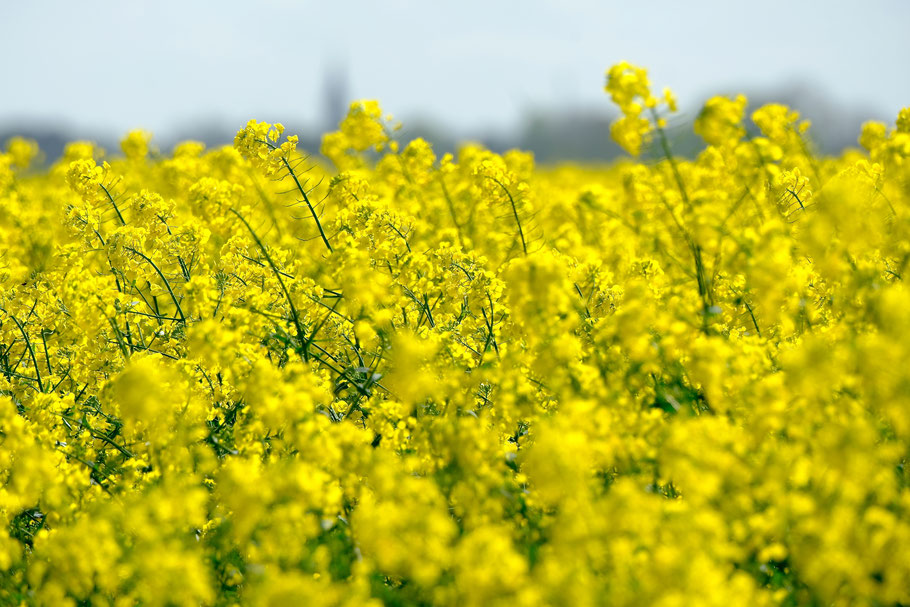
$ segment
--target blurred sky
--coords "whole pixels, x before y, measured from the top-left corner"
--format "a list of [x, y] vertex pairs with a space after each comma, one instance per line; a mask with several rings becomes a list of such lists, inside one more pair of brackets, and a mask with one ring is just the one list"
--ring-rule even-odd
[[460, 132], [512, 128], [528, 110], [610, 105], [602, 89], [605, 68], [622, 59], [647, 67], [657, 90], [666, 85], [676, 90], [684, 107], [710, 93], [807, 83], [847, 106], [866, 108], [893, 120], [899, 108], [910, 104], [910, 0], [824, 1], [697, 1], [599, 2], [580, 0], [463, 0], [448, 3], [399, 0], [371, 2], [132, 0], [0, 0], [0, 123], [56, 124], [95, 134], [119, 134], [139, 125], [164, 136], [198, 123], [240, 126], [249, 118], [319, 126], [326, 71], [336, 66], [345, 70], [350, 98], [379, 98], [385, 110], [401, 118], [420, 116], [436, 119]]

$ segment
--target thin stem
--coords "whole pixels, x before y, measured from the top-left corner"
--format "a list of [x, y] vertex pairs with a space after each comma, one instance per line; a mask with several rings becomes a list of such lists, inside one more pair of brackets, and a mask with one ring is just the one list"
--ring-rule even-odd
[[[304, 338], [304, 331], [301, 325], [298, 312], [294, 304], [287, 288], [282, 278], [282, 273], [278, 269], [264, 245], [256, 233], [247, 221], [239, 212], [230, 207], [229, 211], [236, 215], [246, 227], [251, 234], [255, 242], [263, 254], [269, 266], [272, 270], [289, 305], [292, 320], [296, 329], [298, 341], [302, 347], [306, 342]], [[306, 348], [304, 348], [303, 355], [305, 360], [308, 360], [308, 353]]]
[[175, 305], [181, 321], [184, 324], [186, 324], [186, 319], [179, 302], [172, 289], [167, 279], [163, 273], [151, 259], [143, 253], [131, 247], [126, 247], [126, 249], [138, 255], [148, 262], [154, 269], [163, 282], [171, 298]]
[[22, 334], [26, 344], [29, 353], [31, 357], [36, 374], [36, 378], [39, 390], [39, 391], [43, 393], [43, 386], [41, 378], [40, 369], [30, 340], [23, 326], [16, 317], [11, 315], [10, 316], [17, 326]]
[[104, 192], [107, 196], [115, 211], [122, 225], [126, 225], [125, 220], [116, 204], [114, 199], [110, 192], [103, 184], [99, 184], [99, 186]]
[[[713, 296], [706, 275], [702, 255], [701, 246], [694, 241], [688, 231], [684, 230], [674, 214], [673, 219], [681, 230], [693, 256], [693, 260], [695, 264], [699, 295], [703, 308], [703, 319], [706, 323], [708, 312], [713, 305]], [[691, 210], [692, 207], [679, 169], [671, 150], [665, 131], [660, 125], [656, 110], [652, 107], [650, 111], [663, 153], [671, 168], [672, 173], [682, 199], [686, 206]], [[670, 205], [663, 201], [669, 210]], [[708, 329], [705, 323], [703, 330]]]
[[516, 222], [524, 254], [527, 255], [527, 248], [525, 238], [519, 217], [516, 204], [514, 199], [506, 186], [496, 179], [488, 176], [488, 178], [498, 185], [506, 194], [510, 202], [514, 218]]
[[281, 157], [285, 167], [292, 178], [297, 188], [309, 210], [315, 222], [321, 238], [327, 248], [330, 252], [334, 252], [330, 244], [316, 212], [308, 197], [306, 192], [293, 169], [290, 165], [286, 157]]

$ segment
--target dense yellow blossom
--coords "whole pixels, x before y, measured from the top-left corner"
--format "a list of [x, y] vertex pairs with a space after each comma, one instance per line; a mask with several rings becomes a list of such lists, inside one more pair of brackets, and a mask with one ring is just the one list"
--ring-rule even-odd
[[694, 129], [708, 144], [719, 146], [728, 143], [734, 145], [746, 134], [742, 122], [747, 101], [745, 95], [740, 95], [733, 99], [722, 97], [713, 97], [707, 101], [702, 111], [696, 119], [694, 125]]
[[807, 123], [785, 105], [767, 104], [748, 115], [745, 96], [711, 98], [694, 124], [708, 146], [692, 159], [674, 156], [664, 121], [678, 106], [671, 90], [654, 97], [645, 69], [622, 63], [608, 70], [606, 89], [622, 113], [611, 134], [633, 156], [647, 151], [648, 161], [596, 166], [537, 167], [527, 152], [497, 154], [473, 144], [441, 157], [421, 138], [400, 146], [377, 101], [355, 102], [337, 131], [323, 138], [324, 165], [309, 161], [282, 125], [250, 121], [224, 149], [189, 141], [162, 156], [141, 130], [124, 137], [121, 158], [79, 141], [45, 171], [32, 166], [40, 154], [33, 142], [15, 138], [0, 156], [0, 605], [566, 605], [899, 605], [910, 601], [910, 292], [902, 283], [910, 258], [910, 109], [902, 109], [894, 125], [866, 123], [856, 148], [834, 158], [814, 155]]

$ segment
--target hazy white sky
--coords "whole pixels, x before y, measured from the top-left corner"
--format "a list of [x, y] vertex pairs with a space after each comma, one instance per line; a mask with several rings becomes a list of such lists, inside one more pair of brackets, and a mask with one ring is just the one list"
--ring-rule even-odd
[[423, 2], [404, 0], [377, 2], [130, 0], [0, 0], [0, 124], [19, 120], [65, 124], [94, 134], [120, 133], [141, 125], [165, 136], [177, 128], [200, 121], [241, 125], [249, 118], [316, 125], [321, 117], [324, 73], [332, 65], [345, 65], [351, 98], [377, 98], [394, 116], [431, 116], [461, 130], [511, 127], [528, 109], [609, 104], [602, 90], [604, 69], [623, 58], [649, 68], [653, 85], [676, 89], [683, 105], [709, 92], [772, 86], [806, 80], [847, 105], [867, 107], [891, 118], [910, 101], [910, 0], [733, 2], [729, 0], [621, 2], [558, 0]]

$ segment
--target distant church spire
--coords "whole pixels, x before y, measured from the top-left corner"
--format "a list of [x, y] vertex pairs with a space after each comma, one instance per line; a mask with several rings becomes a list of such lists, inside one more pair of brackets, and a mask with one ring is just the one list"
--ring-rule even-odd
[[349, 100], [347, 69], [341, 62], [336, 61], [328, 64], [324, 72], [322, 108], [322, 127], [324, 131], [335, 131], [346, 113]]

